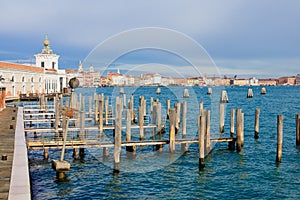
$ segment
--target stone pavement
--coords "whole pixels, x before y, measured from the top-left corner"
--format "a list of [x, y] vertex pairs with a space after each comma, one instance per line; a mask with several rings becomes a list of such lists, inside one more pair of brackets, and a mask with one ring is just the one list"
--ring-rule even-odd
[[[0, 112], [0, 199], [8, 199], [8, 196], [10, 185], [12, 166], [14, 152], [15, 132], [16, 123], [18, 107], [6, 107], [5, 109]], [[2, 158], [5, 154], [7, 156], [7, 160], [2, 160]]]

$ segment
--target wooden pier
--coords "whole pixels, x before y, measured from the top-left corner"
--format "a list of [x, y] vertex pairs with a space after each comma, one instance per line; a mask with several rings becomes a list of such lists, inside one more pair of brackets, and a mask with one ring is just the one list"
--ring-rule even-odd
[[[121, 93], [115, 100], [115, 105], [112, 104], [110, 97], [96, 94], [92, 97], [85, 98], [80, 94], [78, 98], [73, 92], [69, 100], [63, 104], [62, 95], [58, 95], [54, 98], [53, 105], [48, 105], [46, 98], [42, 97], [38, 106], [25, 106], [23, 115], [24, 121], [24, 131], [26, 135], [28, 150], [44, 150], [45, 159], [49, 158], [49, 150], [54, 149], [62, 149], [62, 157], [60, 161], [54, 161], [55, 169], [58, 170], [60, 162], [66, 167], [63, 157], [65, 149], [74, 149], [74, 159], [78, 158], [78, 149], [93, 148], [103, 148], [104, 157], [109, 155], [109, 148], [113, 148], [114, 166], [114, 171], [120, 171], [120, 156], [122, 152], [122, 147], [125, 147], [127, 152], [136, 153], [136, 147], [151, 146], [156, 147], [157, 151], [161, 152], [164, 145], [168, 145], [170, 153], [174, 153], [177, 145], [181, 145], [180, 151], [185, 152], [190, 144], [199, 144], [199, 169], [204, 169], [204, 157], [211, 152], [213, 143], [226, 142], [232, 147], [237, 142], [237, 150], [240, 151], [243, 146], [243, 118], [243, 114], [239, 108], [237, 113], [237, 138], [234, 137], [234, 132], [231, 132], [229, 137], [225, 137], [215, 138], [210, 138], [210, 110], [203, 110], [203, 103], [200, 103], [200, 113], [198, 127], [199, 130], [197, 138], [187, 138], [187, 102], [178, 102], [171, 108], [170, 100], [166, 100], [166, 113], [162, 112], [162, 106], [158, 99], [151, 98], [148, 105], [146, 99], [142, 96], [139, 97], [139, 105], [134, 107], [133, 99], [137, 97], [132, 96], [126, 101], [126, 93]], [[224, 132], [224, 106], [221, 102], [220, 117], [220, 133]], [[88, 108], [84, 107], [88, 102]], [[182, 135], [180, 139], [178, 133]], [[168, 133], [164, 132], [168, 129]]]

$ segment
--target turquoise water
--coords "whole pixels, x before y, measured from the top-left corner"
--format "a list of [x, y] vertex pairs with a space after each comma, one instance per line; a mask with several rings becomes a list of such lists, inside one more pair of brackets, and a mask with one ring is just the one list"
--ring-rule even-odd
[[[300, 149], [295, 146], [295, 114], [300, 112], [300, 87], [284, 86], [286, 87], [267, 87], [267, 95], [260, 95], [260, 87], [253, 87], [254, 98], [246, 99], [247, 87], [230, 87], [226, 88], [229, 98], [229, 102], [226, 106], [225, 137], [229, 135], [229, 115], [232, 108], [241, 108], [245, 114], [245, 143], [243, 151], [239, 153], [227, 149], [227, 143], [215, 144], [213, 152], [205, 157], [205, 170], [198, 172], [198, 148], [196, 144], [190, 145], [189, 151], [183, 154], [179, 152], [180, 147], [176, 146], [177, 152], [173, 155], [168, 153], [168, 147], [164, 148], [164, 153], [153, 152], [152, 146], [138, 149], [136, 158], [127, 158], [124, 148], [122, 152], [121, 161], [121, 170], [120, 174], [114, 174], [111, 167], [112, 161], [112, 153], [108, 160], [103, 160], [101, 150], [93, 149], [86, 150], [83, 158], [75, 161], [72, 157], [73, 150], [67, 150], [65, 159], [71, 163], [71, 171], [67, 173], [67, 177], [63, 180], [57, 180], [55, 171], [51, 167], [51, 160], [59, 158], [60, 154], [58, 150], [49, 152], [50, 158], [46, 162], [43, 158], [43, 151], [28, 151], [33, 199], [156, 199], [160, 198], [173, 199], [187, 198], [192, 199], [212, 199], [216, 198], [229, 199], [237, 198], [241, 199], [250, 198], [261, 199], [284, 198], [300, 198]], [[217, 109], [221, 88], [213, 87], [213, 96], [206, 95], [207, 88], [194, 87], [189, 89], [191, 98], [185, 99], [188, 103], [188, 138], [197, 138], [197, 116], [199, 112], [198, 102], [204, 101], [204, 108], [212, 110], [212, 135], [219, 138]], [[141, 87], [139, 88], [124, 88], [128, 97], [133, 93], [137, 104], [139, 95], [144, 95], [147, 100], [151, 97], [158, 97], [165, 107], [165, 99], [171, 99], [172, 103], [182, 100], [183, 88], [178, 87], [162, 88], [162, 94], [158, 96], [155, 94], [156, 88]], [[282, 162], [276, 165], [277, 119], [278, 114], [284, 115], [283, 146]], [[90, 89], [78, 89], [77, 93], [85, 95], [91, 95], [95, 92], [113, 96], [118, 95], [119, 88], [100, 88], [96, 90]], [[254, 139], [254, 126], [255, 108], [261, 108], [259, 140]], [[111, 137], [109, 132], [107, 137]], [[176, 137], [181, 138], [180, 134]]]

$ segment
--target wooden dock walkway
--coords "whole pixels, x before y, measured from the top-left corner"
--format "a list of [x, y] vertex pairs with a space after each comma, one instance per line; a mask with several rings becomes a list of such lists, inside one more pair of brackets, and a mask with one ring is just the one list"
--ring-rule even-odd
[[[100, 142], [96, 140], [73, 140], [71, 141], [66, 141], [65, 145], [66, 149], [81, 148], [112, 148], [114, 147], [114, 143], [110, 142]], [[63, 141], [61, 140], [59, 141], [33, 141], [27, 142], [27, 146], [28, 150], [42, 150], [46, 148], [51, 149], [61, 149], [63, 145]], [[127, 142], [125, 141], [121, 143], [122, 148], [123, 147], [138, 146], [148, 146], [165, 145], [170, 143], [170, 141], [168, 140], [146, 140], [142, 141], [133, 141]], [[175, 140], [175, 144], [187, 144], [198, 143], [200, 139], [196, 138], [194, 139], [181, 139]], [[234, 138], [215, 138], [217, 139], [212, 139], [209, 141], [214, 142], [231, 142], [235, 140]]]

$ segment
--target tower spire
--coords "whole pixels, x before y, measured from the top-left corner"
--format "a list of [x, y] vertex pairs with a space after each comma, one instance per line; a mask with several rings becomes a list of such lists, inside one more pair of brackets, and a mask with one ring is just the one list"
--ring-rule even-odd
[[48, 34], [46, 34], [45, 37], [44, 43], [44, 47], [42, 51], [43, 54], [52, 54], [52, 50], [50, 48], [50, 41], [48, 39]]

